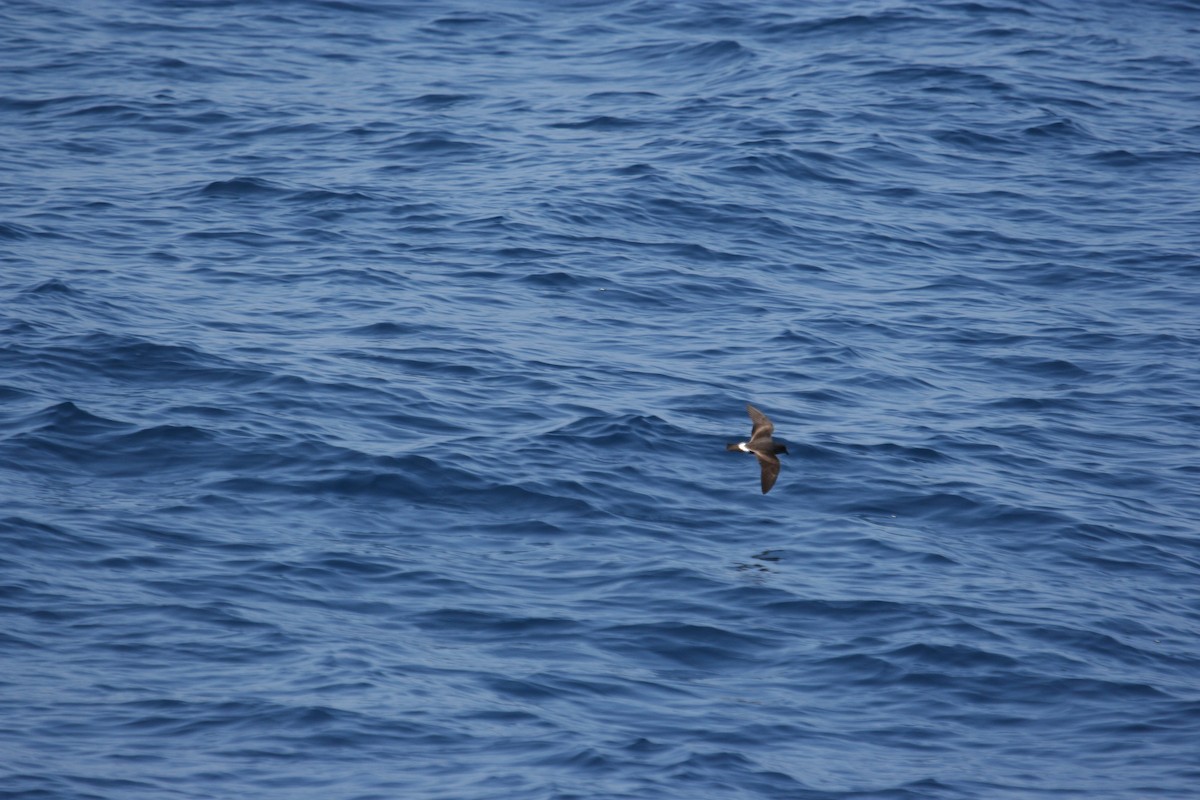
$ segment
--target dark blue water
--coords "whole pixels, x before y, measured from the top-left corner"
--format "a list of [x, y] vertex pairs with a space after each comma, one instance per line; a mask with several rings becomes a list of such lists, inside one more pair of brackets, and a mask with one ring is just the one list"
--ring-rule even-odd
[[[0, 798], [266, 798], [478, 800], [772, 798], [1195, 798], [1200, 793], [1200, 6], [1193, 1], [529, 2], [50, 2], [9, 0], [0, 18]], [[746, 401], [766, 411], [789, 446], [778, 485], [764, 497], [753, 458], [723, 449], [749, 433]]]

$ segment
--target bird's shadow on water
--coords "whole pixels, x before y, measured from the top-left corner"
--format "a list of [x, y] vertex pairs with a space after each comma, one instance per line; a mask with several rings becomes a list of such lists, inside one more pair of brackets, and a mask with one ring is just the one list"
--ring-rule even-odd
[[734, 562], [735, 571], [753, 574], [769, 573], [774, 572], [783, 560], [783, 550], [766, 549], [749, 557], [746, 562]]

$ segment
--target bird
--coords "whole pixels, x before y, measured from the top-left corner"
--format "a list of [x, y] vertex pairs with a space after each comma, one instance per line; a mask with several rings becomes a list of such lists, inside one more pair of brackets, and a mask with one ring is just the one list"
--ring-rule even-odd
[[761, 466], [761, 485], [763, 494], [768, 493], [777, 480], [781, 465], [777, 454], [788, 452], [786, 445], [773, 440], [772, 435], [774, 428], [773, 423], [759, 410], [747, 403], [747, 410], [752, 422], [752, 431], [749, 441], [727, 445], [727, 451], [739, 451], [753, 454]]

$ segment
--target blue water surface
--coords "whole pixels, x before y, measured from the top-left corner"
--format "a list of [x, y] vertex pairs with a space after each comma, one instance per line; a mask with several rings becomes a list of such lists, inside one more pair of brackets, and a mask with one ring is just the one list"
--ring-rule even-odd
[[[1193, 0], [534, 1], [224, 0], [8, 0], [0, 19], [0, 798], [421, 800], [1197, 798], [1200, 782], [1200, 6]], [[724, 447], [748, 435], [747, 401], [767, 412], [789, 449], [778, 484], [763, 496], [754, 459]]]

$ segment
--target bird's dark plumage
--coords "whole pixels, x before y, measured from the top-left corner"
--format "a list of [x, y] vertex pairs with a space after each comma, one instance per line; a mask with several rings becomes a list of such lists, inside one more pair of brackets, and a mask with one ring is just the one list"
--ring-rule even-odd
[[766, 494], [776, 482], [781, 466], [777, 454], [787, 452], [786, 446], [773, 440], [772, 436], [774, 428], [773, 423], [760, 411], [747, 403], [747, 410], [752, 421], [752, 429], [750, 441], [727, 445], [727, 450], [752, 453], [760, 464], [762, 493]]

